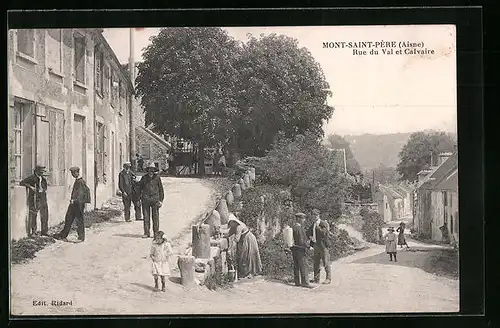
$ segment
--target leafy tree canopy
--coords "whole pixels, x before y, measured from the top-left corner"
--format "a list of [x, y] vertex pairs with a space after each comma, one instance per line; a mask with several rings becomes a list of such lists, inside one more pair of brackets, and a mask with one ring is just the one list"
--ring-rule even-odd
[[397, 167], [397, 171], [401, 174], [401, 179], [413, 182], [418, 178], [417, 175], [421, 170], [437, 164], [439, 154], [443, 152], [453, 152], [455, 148], [456, 143], [453, 137], [443, 132], [416, 132], [411, 135], [406, 145], [402, 149], [399, 154], [400, 161]]
[[264, 170], [271, 182], [291, 186], [292, 195], [299, 203], [301, 208], [317, 208], [331, 218], [337, 218], [341, 213], [341, 206], [348, 196], [350, 183], [341, 169], [335, 164], [336, 160], [334, 155], [319, 143], [317, 136], [312, 132], [308, 132], [303, 135], [298, 135], [292, 139], [281, 134], [265, 158]]

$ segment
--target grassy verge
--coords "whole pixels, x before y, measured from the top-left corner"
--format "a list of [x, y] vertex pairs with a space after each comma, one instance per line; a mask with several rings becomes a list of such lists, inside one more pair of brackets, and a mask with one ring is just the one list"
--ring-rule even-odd
[[434, 250], [431, 254], [427, 259], [423, 267], [424, 271], [440, 276], [443, 276], [455, 280], [459, 279], [459, 256], [457, 250], [443, 249], [445, 250]]
[[[49, 245], [55, 242], [55, 239], [49, 236], [39, 236], [37, 235], [32, 237], [27, 237], [11, 241], [11, 260], [12, 264], [24, 263], [35, 257], [37, 252]], [[84, 223], [86, 228], [88, 228], [94, 224], [105, 222], [122, 214], [122, 211], [115, 209], [97, 209], [84, 214]], [[61, 223], [49, 229], [49, 235], [55, 234], [61, 231], [65, 223]]]

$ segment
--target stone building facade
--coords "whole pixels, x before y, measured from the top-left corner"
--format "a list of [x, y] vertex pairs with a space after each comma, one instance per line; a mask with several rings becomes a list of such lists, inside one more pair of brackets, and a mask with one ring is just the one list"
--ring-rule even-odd
[[[8, 30], [8, 84], [9, 198], [10, 228], [11, 238], [16, 239], [26, 236], [27, 210], [25, 187], [19, 187], [19, 181], [33, 173], [34, 165], [41, 164], [47, 167], [49, 219], [49, 226], [63, 222], [74, 180], [69, 171], [70, 166], [79, 166], [83, 177], [92, 191], [92, 206], [99, 206], [114, 194], [117, 182], [109, 177], [116, 177], [123, 162], [129, 149], [130, 106], [133, 87], [129, 77], [121, 68], [114, 54], [102, 35], [102, 29], [27, 29], [25, 30]], [[113, 93], [115, 104], [111, 107], [109, 99]]]

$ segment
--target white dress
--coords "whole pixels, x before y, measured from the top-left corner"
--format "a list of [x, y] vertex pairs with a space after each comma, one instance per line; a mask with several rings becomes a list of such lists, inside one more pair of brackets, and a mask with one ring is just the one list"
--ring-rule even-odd
[[172, 253], [171, 245], [167, 242], [162, 242], [164, 243], [159, 244], [154, 241], [151, 248], [152, 270], [152, 275], [167, 276], [171, 274], [169, 262], [169, 258]]

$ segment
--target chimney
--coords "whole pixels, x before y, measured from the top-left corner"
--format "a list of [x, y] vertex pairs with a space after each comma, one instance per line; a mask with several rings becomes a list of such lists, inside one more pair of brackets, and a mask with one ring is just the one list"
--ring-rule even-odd
[[437, 155], [439, 156], [438, 165], [439, 166], [443, 164], [443, 163], [453, 154], [448, 152], [444, 152]]

